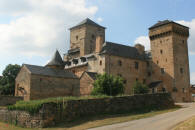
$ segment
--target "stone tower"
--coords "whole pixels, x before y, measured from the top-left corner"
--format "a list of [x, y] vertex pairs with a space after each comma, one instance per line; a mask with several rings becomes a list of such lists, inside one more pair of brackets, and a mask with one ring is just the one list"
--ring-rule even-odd
[[153, 65], [153, 76], [155, 79], [163, 81], [163, 82], [160, 89], [164, 89], [169, 92], [171, 92], [174, 99], [174, 100], [178, 102], [183, 101], [187, 101], [186, 97], [189, 97], [190, 78], [189, 71], [188, 49], [188, 47], [187, 40], [189, 36], [189, 28], [187, 27], [174, 22], [172, 21], [166, 20], [164, 21], [160, 21], [156, 24], [149, 28], [149, 34], [151, 46], [152, 60], [154, 64]]
[[70, 29], [70, 47], [69, 54], [74, 53], [73, 57], [83, 56], [87, 54], [94, 53], [96, 49], [96, 37], [101, 36], [104, 42], [105, 40], [105, 27], [103, 27], [94, 22], [88, 18], [86, 19], [77, 25], [71, 28]]

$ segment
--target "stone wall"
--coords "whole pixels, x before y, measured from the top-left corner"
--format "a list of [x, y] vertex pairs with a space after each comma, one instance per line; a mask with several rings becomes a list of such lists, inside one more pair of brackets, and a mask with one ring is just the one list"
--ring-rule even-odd
[[22, 100], [23, 100], [23, 97], [19, 97], [9, 96], [1, 96], [0, 94], [0, 106], [12, 105], [16, 103], [17, 101]]
[[174, 103], [169, 93], [160, 93], [156, 94], [148, 94], [142, 95], [126, 96], [118, 97], [106, 98], [92, 99], [70, 100], [60, 103], [47, 103], [43, 104], [41, 109], [40, 109], [38, 113], [32, 114], [29, 113], [24, 111], [10, 111], [5, 109], [1, 110], [0, 111], [0, 120], [15, 124], [16, 125], [24, 127], [32, 128], [34, 127], [39, 128], [53, 126], [60, 122], [67, 123], [70, 121], [73, 121], [82, 117], [87, 116], [93, 116], [103, 114], [129, 113], [139, 111], [159, 109], [163, 109], [170, 108], [174, 106]]

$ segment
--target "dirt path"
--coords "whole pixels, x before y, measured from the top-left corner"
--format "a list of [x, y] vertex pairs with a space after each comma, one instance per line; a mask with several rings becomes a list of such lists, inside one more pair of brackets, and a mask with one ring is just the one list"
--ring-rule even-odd
[[183, 108], [180, 109], [176, 111], [163, 114], [155, 116], [148, 118], [141, 119], [117, 124], [100, 127], [91, 129], [89, 130], [169, 130], [179, 123], [186, 120], [191, 117], [195, 115], [195, 103], [183, 103], [179, 105], [183, 105]]

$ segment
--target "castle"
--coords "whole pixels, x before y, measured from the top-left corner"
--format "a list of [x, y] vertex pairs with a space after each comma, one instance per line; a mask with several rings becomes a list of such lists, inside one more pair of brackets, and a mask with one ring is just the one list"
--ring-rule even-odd
[[[66, 54], [64, 54], [63, 61], [58, 51], [57, 50], [52, 60], [44, 67], [29, 65], [24, 65], [21, 70], [16, 79], [15, 95], [20, 96], [28, 96], [27, 100], [33, 99], [37, 99], [41, 97], [73, 95], [89, 95], [93, 87], [93, 83], [96, 78], [96, 75], [106, 73], [116, 76], [120, 76], [124, 79], [125, 89], [125, 94], [132, 94], [132, 87], [135, 82], [138, 81], [148, 85], [153, 93], [158, 92], [171, 92], [173, 99], [177, 102], [190, 101], [191, 97], [189, 89], [190, 85], [189, 66], [188, 53], [187, 40], [189, 36], [189, 28], [172, 21], [167, 20], [163, 21], [160, 21], [149, 28], [149, 35], [151, 47], [151, 52], [145, 50], [144, 46], [137, 44], [133, 47], [115, 43], [105, 41], [105, 30], [106, 28], [96, 23], [89, 19], [86, 19], [70, 29], [70, 48]], [[50, 93], [44, 95], [42, 89], [47, 93], [47, 88]], [[33, 73], [39, 77], [35, 76], [34, 81], [32, 77]], [[25, 81], [28, 76], [29, 81]], [[27, 74], [27, 72], [32, 71]]]

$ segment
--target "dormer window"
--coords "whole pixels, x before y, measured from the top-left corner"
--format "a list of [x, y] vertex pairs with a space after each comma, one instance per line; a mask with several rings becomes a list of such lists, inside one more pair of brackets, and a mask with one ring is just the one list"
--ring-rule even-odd
[[81, 62], [86, 62], [86, 58], [84, 57], [79, 58], [81, 59]]
[[73, 64], [76, 64], [74, 65], [78, 64], [78, 59], [73, 59]]

